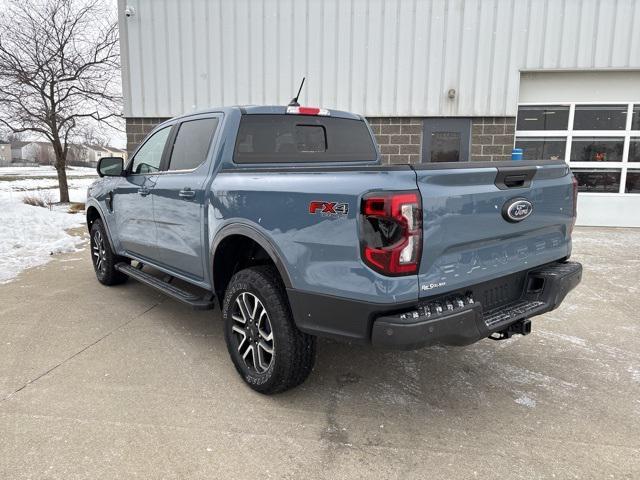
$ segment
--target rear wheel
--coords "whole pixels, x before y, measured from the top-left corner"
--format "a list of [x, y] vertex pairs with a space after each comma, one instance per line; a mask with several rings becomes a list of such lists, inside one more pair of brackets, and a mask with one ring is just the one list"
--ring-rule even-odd
[[273, 267], [259, 266], [242, 270], [234, 275], [225, 294], [223, 305], [223, 314], [226, 344], [232, 360], [238, 372], [251, 388], [261, 393], [268, 394], [281, 392], [292, 388], [302, 383], [312, 371], [315, 359], [315, 338], [298, 330], [293, 321], [284, 289], [277, 271]]
[[96, 219], [92, 225], [90, 231], [91, 257], [97, 279], [101, 283], [105, 285], [114, 285], [122, 283], [127, 280], [127, 276], [115, 269], [115, 264], [119, 262], [128, 261], [126, 258], [118, 256], [112, 251], [107, 237], [106, 230], [101, 219]]

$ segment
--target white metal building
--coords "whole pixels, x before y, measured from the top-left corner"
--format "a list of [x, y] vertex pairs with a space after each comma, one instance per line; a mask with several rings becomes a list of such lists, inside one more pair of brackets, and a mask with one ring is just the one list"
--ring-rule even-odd
[[579, 225], [640, 225], [640, 53], [640, 0], [119, 0], [125, 106], [130, 150], [159, 119], [215, 105], [248, 104], [285, 104], [294, 94], [303, 75], [308, 78], [301, 99], [306, 104], [355, 111], [370, 117], [385, 159], [391, 162], [420, 162], [475, 159], [500, 160], [510, 158], [511, 148], [517, 143], [529, 158], [564, 158], [576, 172], [580, 183]]

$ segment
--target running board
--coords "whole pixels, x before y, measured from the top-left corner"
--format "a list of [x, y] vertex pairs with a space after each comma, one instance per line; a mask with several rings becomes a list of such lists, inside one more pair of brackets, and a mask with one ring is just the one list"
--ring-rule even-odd
[[159, 291], [177, 300], [190, 306], [195, 310], [209, 310], [215, 307], [214, 295], [211, 294], [200, 297], [190, 292], [181, 289], [165, 281], [127, 263], [122, 262], [115, 264], [115, 269], [138, 281]]

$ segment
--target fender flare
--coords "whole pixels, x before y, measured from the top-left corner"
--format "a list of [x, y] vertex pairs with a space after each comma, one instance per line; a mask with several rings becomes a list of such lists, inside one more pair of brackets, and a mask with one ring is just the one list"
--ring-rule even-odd
[[240, 235], [248, 237], [262, 247], [273, 261], [279, 273], [286, 288], [291, 288], [292, 284], [289, 274], [276, 248], [270, 240], [262, 233], [250, 224], [240, 223], [235, 223], [225, 226], [219, 230], [214, 237], [210, 251], [211, 267], [211, 282], [215, 290], [214, 279], [214, 261], [216, 252], [221, 242], [231, 235]]
[[[104, 214], [98, 202], [92, 201], [88, 201], [86, 204], [86, 213], [92, 207], [96, 209], [99, 218], [102, 222], [104, 226], [105, 230], [107, 234], [107, 239], [109, 243], [111, 249], [114, 253], [116, 251], [113, 243], [111, 233], [109, 229], [108, 223], [106, 222]], [[90, 229], [88, 225], [88, 220], [87, 222], [87, 226], [90, 234]], [[87, 219], [87, 215], [85, 212], [85, 220]]]

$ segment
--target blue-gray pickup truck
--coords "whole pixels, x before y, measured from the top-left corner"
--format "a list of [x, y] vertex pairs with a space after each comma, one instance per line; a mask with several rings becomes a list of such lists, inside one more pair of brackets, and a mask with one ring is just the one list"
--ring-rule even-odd
[[175, 118], [158, 125], [125, 164], [121, 158], [102, 158], [98, 165], [99, 179], [88, 189], [87, 220], [91, 242], [91, 256], [98, 280], [104, 285], [115, 285], [131, 277], [197, 309], [213, 308], [217, 297], [221, 308], [226, 345], [237, 371], [252, 388], [265, 394], [283, 391], [304, 382], [314, 366], [317, 335], [382, 347], [411, 349], [434, 344], [467, 345], [485, 338], [500, 339], [531, 332], [530, 318], [556, 308], [581, 279], [582, 265], [570, 261], [572, 228], [575, 224], [577, 184], [563, 161], [432, 163], [413, 165], [382, 165], [374, 136], [363, 116], [345, 112], [298, 106], [253, 106], [221, 108]]

